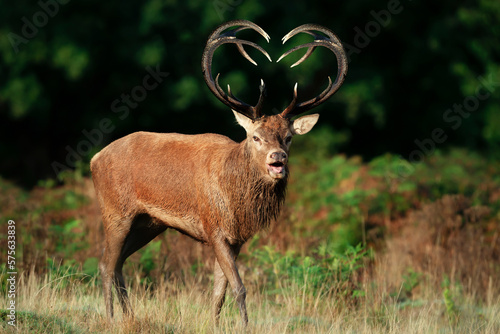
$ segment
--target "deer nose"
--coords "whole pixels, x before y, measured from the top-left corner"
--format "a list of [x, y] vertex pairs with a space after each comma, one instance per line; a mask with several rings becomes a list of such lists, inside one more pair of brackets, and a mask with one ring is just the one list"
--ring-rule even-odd
[[275, 151], [277, 152], [273, 152], [269, 154], [270, 159], [281, 162], [285, 162], [287, 159], [287, 155], [285, 152], [281, 151]]

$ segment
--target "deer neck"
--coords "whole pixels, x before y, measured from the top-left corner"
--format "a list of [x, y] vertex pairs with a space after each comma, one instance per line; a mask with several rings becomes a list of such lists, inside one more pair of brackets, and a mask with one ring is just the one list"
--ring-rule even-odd
[[286, 178], [274, 181], [270, 181], [258, 166], [254, 160], [251, 153], [243, 142], [232, 151], [226, 163], [226, 167], [227, 177], [224, 186], [229, 197], [229, 202], [230, 210], [233, 214], [233, 219], [225, 225], [225, 230], [229, 232], [232, 238], [239, 241], [244, 242], [261, 230], [269, 228], [271, 222], [277, 218], [285, 198], [287, 182]]

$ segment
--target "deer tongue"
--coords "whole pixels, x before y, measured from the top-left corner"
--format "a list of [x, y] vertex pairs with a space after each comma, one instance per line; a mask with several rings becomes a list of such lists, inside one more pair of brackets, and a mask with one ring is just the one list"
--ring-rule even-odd
[[271, 171], [276, 174], [280, 174], [283, 173], [284, 169], [284, 164], [268, 164], [267, 166], [269, 171]]

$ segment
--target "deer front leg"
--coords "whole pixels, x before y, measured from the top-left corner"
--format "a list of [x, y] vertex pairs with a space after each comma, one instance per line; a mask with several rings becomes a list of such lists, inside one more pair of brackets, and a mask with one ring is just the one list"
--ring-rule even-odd
[[[214, 322], [218, 327], [220, 315], [221, 309], [225, 301], [225, 296], [228, 280], [225, 275], [216, 257], [214, 265], [214, 280], [213, 303], [213, 318]], [[232, 247], [235, 256], [234, 261], [237, 257], [240, 249], [240, 247]]]
[[219, 324], [220, 312], [225, 300], [225, 295], [228, 281], [221, 268], [219, 264], [217, 259], [215, 259], [214, 268], [214, 279], [213, 302], [213, 319], [216, 326], [220, 325]]
[[231, 246], [226, 239], [218, 235], [213, 241], [213, 246], [216, 258], [216, 261], [214, 271], [214, 319], [217, 324], [220, 313], [220, 310], [224, 301], [224, 295], [227, 284], [229, 282], [235, 296], [236, 301], [239, 307], [242, 320], [245, 327], [248, 323], [248, 319], [245, 301], [246, 295], [246, 291], [238, 272], [235, 262], [236, 258], [239, 253], [241, 246]]

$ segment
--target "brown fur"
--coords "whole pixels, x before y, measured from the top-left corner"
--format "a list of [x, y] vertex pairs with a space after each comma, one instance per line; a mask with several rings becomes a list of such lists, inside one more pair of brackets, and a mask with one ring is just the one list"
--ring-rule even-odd
[[[230, 213], [231, 218], [222, 220], [222, 227], [230, 237], [238, 242], [244, 243], [259, 231], [268, 228], [272, 220], [276, 219], [284, 202], [287, 182], [287, 177], [276, 182], [270, 182], [262, 177], [260, 170], [254, 164], [244, 145], [240, 145], [235, 151], [232, 159], [227, 160], [223, 169], [224, 173], [224, 181], [221, 185], [223, 192], [227, 194], [229, 206], [223, 212]], [[232, 189], [238, 189], [239, 191], [232, 191]]]

